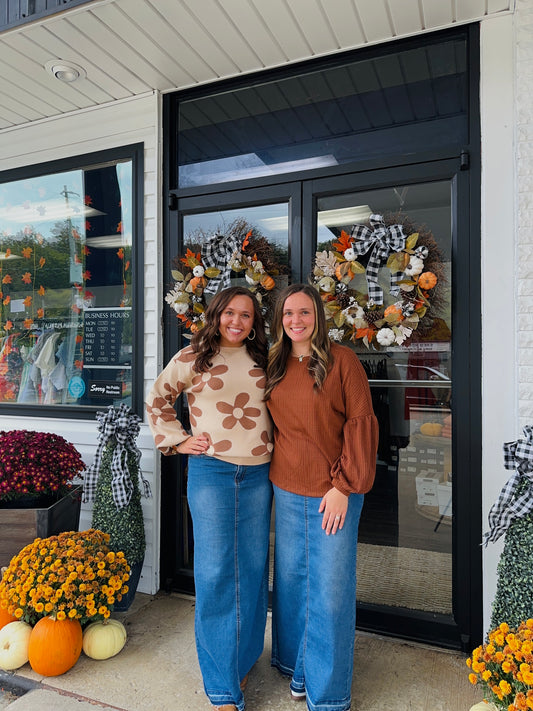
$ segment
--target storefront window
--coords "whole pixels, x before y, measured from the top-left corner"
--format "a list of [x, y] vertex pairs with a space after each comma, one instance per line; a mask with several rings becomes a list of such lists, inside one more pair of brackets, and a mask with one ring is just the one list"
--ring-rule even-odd
[[430, 146], [434, 150], [468, 142], [468, 93], [466, 42], [464, 36], [446, 38], [426, 46], [408, 47], [392, 53], [384, 50], [381, 56], [350, 60], [344, 63], [229, 89], [178, 100], [177, 122], [172, 130], [176, 132], [178, 188], [189, 188], [253, 178], [271, 178], [276, 175], [334, 167], [354, 162], [417, 152], [420, 145]]
[[132, 158], [121, 158], [0, 183], [0, 404], [103, 407], [121, 403], [132, 404], [134, 286], [134, 199]]

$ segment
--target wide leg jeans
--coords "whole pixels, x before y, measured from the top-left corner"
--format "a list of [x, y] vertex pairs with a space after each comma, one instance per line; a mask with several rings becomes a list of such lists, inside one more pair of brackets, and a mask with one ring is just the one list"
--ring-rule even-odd
[[356, 562], [358, 527], [364, 496], [359, 494], [350, 494], [346, 519], [343, 529], [329, 536], [321, 529], [322, 515], [318, 511], [321, 498], [303, 496], [291, 493], [274, 486], [275, 512], [275, 539], [274, 584], [272, 618], [272, 665], [291, 678], [290, 686], [295, 692], [306, 692], [307, 705], [310, 711], [346, 711], [350, 708], [356, 616]]
[[268, 477], [269, 465], [240, 466], [204, 455], [189, 457], [187, 495], [193, 523], [194, 547], [194, 573], [196, 597], [195, 618], [195, 632], [197, 651], [206, 694], [213, 705], [235, 704], [239, 711], [244, 711], [244, 701], [240, 682], [261, 655], [263, 649], [268, 600], [268, 579], [269, 537], [272, 490]]

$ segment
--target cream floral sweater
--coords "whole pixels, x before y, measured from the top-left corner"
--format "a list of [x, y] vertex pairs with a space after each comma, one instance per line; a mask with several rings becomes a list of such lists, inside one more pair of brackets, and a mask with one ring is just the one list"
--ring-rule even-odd
[[176, 416], [174, 405], [180, 395], [186, 392], [189, 408], [189, 418], [193, 435], [205, 435], [210, 443], [206, 454], [232, 463], [244, 465], [261, 464], [270, 461], [272, 449], [272, 426], [269, 414], [263, 399], [265, 383], [265, 374], [262, 368], [254, 364], [245, 347], [221, 348], [220, 353], [212, 358], [212, 365], [204, 374], [193, 371], [195, 353], [189, 345], [174, 356], [156, 380], [146, 402], [149, 423], [158, 449], [165, 455], [176, 454], [177, 446], [190, 436]]

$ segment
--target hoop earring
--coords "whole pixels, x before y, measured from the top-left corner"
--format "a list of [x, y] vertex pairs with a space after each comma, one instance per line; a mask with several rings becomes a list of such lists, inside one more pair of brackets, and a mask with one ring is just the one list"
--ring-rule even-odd
[[250, 337], [250, 334], [249, 335], [248, 333], [247, 339], [251, 341], [255, 339], [256, 335], [256, 332], [254, 328], [252, 328], [250, 333], [253, 331], [253, 336]]

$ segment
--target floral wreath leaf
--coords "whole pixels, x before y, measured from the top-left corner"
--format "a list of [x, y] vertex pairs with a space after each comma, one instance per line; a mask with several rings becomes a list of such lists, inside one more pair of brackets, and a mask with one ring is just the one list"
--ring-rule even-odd
[[248, 245], [252, 234], [252, 230], [249, 230], [245, 237], [245, 238], [242, 244], [242, 249], [244, 252], [244, 250]]
[[345, 230], [342, 230], [338, 241], [333, 243], [332, 242], [332, 246], [339, 250], [341, 252], [343, 252], [351, 246], [353, 239]]
[[341, 311], [337, 311], [334, 316], [333, 318], [334, 322], [337, 327], [340, 327], [345, 323], [346, 319], [345, 314]]
[[409, 255], [402, 251], [400, 252], [396, 252], [390, 255], [387, 261], [386, 265], [390, 270], [390, 271], [395, 273], [404, 271], [409, 262]]
[[209, 267], [207, 268], [206, 268], [204, 273], [207, 278], [216, 278], [221, 272], [222, 271], [214, 267]]
[[365, 273], [365, 268], [360, 262], [356, 261], [352, 261], [351, 263], [350, 261], [350, 267], [351, 271], [355, 274], [360, 274]]
[[384, 319], [386, 323], [391, 324], [397, 324], [402, 320], [402, 316], [401, 313], [388, 313], [390, 314], [386, 314], [385, 319]]
[[406, 249], [409, 250], [413, 250], [415, 247], [417, 243], [419, 237], [419, 233], [415, 232], [408, 236], [406, 240]]
[[416, 313], [419, 317], [419, 319], [422, 319], [424, 317], [427, 312], [427, 308], [426, 306], [422, 306], [422, 307], [416, 309]]
[[173, 269], [171, 272], [172, 277], [176, 282], [180, 282], [185, 280], [185, 278], [182, 272]]

